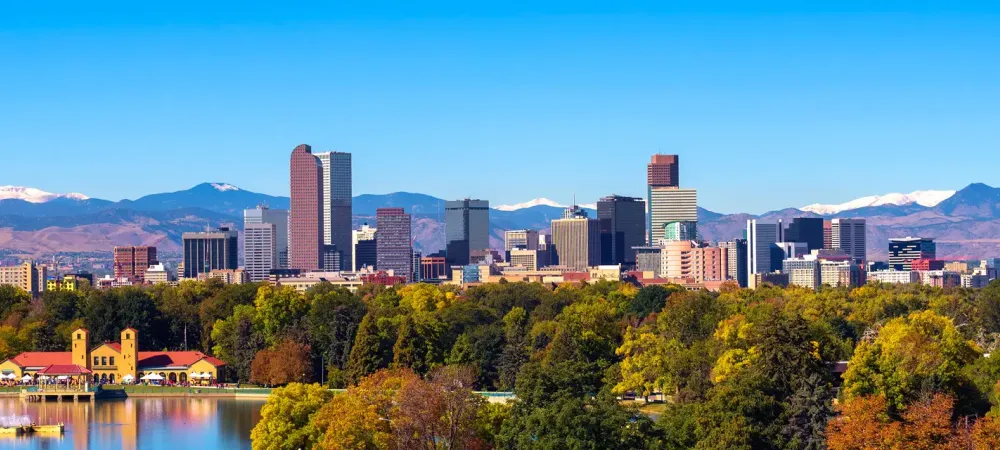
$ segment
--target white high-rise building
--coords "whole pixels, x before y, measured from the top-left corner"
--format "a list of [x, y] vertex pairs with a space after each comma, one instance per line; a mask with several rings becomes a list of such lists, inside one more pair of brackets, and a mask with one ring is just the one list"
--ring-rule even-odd
[[375, 238], [377, 229], [369, 226], [367, 223], [362, 225], [361, 229], [352, 230], [352, 250], [351, 271], [356, 272], [365, 266], [374, 266], [376, 259], [376, 247]]
[[856, 263], [861, 264], [867, 260], [866, 255], [866, 223], [865, 219], [831, 219], [831, 248], [841, 250], [853, 258]]
[[278, 266], [275, 234], [276, 226], [271, 223], [253, 223], [245, 225], [244, 234], [244, 268], [252, 282], [262, 281], [268, 278], [271, 270]]
[[775, 244], [783, 240], [783, 233], [781, 221], [774, 223], [766, 223], [753, 219], [747, 221], [747, 253], [748, 275], [771, 272], [781, 267], [781, 260], [772, 261], [772, 252], [777, 256], [778, 250]]
[[664, 225], [673, 222], [697, 222], [698, 218], [697, 209], [697, 196], [696, 189], [691, 189], [672, 187], [660, 187], [650, 186], [649, 191], [649, 206], [648, 229], [650, 245], [656, 245], [664, 236]]
[[352, 251], [352, 171], [351, 154], [342, 152], [326, 152], [315, 154], [321, 164], [322, 182], [321, 192], [322, 198], [321, 225], [324, 245], [335, 245], [340, 253], [341, 267], [334, 268], [324, 267], [325, 270], [337, 270], [346, 269], [346, 263], [353, 260]]
[[[274, 225], [273, 235], [274, 243], [274, 262], [272, 268], [278, 269], [283, 268], [288, 268], [288, 233], [289, 215], [287, 210], [277, 209], [271, 209], [263, 205], [256, 208], [244, 210], [244, 229], [256, 224], [270, 224]], [[245, 235], [244, 238], [244, 254], [245, 256], [249, 253]]]

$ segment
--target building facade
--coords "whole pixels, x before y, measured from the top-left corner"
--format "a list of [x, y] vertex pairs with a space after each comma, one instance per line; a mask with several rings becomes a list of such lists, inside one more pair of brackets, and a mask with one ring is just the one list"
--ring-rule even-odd
[[288, 268], [288, 233], [289, 215], [287, 210], [281, 209], [271, 209], [263, 204], [258, 207], [244, 210], [244, 228], [256, 224], [272, 224], [274, 227], [274, 261], [272, 265], [274, 269], [283, 269]]
[[447, 270], [446, 259], [440, 256], [429, 256], [421, 258], [422, 273], [425, 280], [436, 280], [444, 278], [447, 278], [448, 274]]
[[728, 279], [736, 281], [742, 287], [747, 287], [748, 283], [747, 270], [748, 266], [747, 259], [747, 239], [735, 239], [731, 241], [723, 241], [718, 243], [719, 247], [727, 249], [728, 265]]
[[352, 241], [353, 247], [351, 255], [353, 259], [351, 263], [351, 270], [356, 272], [365, 267], [376, 269], [377, 255], [376, 228], [371, 227], [366, 222], [360, 229], [352, 231]]
[[539, 250], [532, 250], [516, 248], [509, 251], [509, 262], [511, 267], [522, 267], [529, 271], [535, 271], [540, 268], [539, 259]]
[[379, 271], [393, 271], [394, 276], [407, 277], [412, 273], [411, 217], [401, 208], [378, 208], [376, 212], [376, 265]]
[[514, 249], [518, 249], [537, 250], [539, 247], [539, 232], [536, 230], [508, 230], [504, 231], [505, 250], [509, 252]]
[[206, 232], [187, 232], [182, 234], [183, 252], [183, 278], [189, 279], [198, 277], [198, 275], [218, 269], [227, 270], [234, 270], [238, 268], [238, 232], [225, 227], [220, 227], [216, 231]]
[[303, 144], [298, 146], [292, 151], [290, 159], [290, 199], [288, 241], [289, 251], [289, 268], [309, 271], [322, 268], [323, 240], [322, 221], [324, 216], [322, 212], [323, 200], [321, 189], [323, 184], [322, 167], [318, 158], [312, 154], [311, 146]]
[[706, 281], [724, 281], [728, 276], [728, 249], [717, 247], [709, 247], [694, 241], [672, 241], [661, 243], [661, 263], [659, 273], [660, 277], [673, 280], [690, 280], [696, 283], [702, 283]]
[[0, 285], [11, 285], [17, 287], [26, 292], [33, 295], [40, 295], [45, 289], [48, 276], [46, 265], [37, 265], [31, 261], [26, 261], [21, 264], [14, 266], [0, 266]]
[[821, 274], [818, 260], [814, 259], [808, 259], [796, 258], [794, 259], [785, 259], [782, 263], [782, 272], [788, 275], [788, 284], [807, 288], [817, 290], [821, 284]]
[[321, 165], [322, 232], [324, 245], [335, 245], [340, 252], [340, 262], [343, 266], [333, 267], [323, 266], [326, 271], [346, 270], [351, 268], [345, 264], [352, 261], [352, 175], [352, 153], [338, 152], [324, 152], [315, 155]]
[[911, 262], [918, 259], [936, 259], [936, 245], [933, 239], [928, 238], [910, 237], [904, 238], [893, 238], [889, 239], [889, 268], [899, 271], [907, 271], [911, 270]]
[[663, 235], [662, 240], [667, 242], [674, 241], [685, 241], [698, 240], [697, 223], [696, 221], [674, 221], [663, 224]]
[[471, 250], [481, 250], [489, 248], [489, 202], [485, 200], [469, 199], [447, 201], [445, 205], [445, 216], [446, 258], [449, 265], [469, 265]]
[[598, 221], [588, 217], [586, 211], [575, 206], [568, 208], [563, 218], [551, 221], [552, 239], [552, 264], [565, 266], [574, 270], [585, 270], [592, 266], [600, 265], [601, 258], [600, 251], [600, 231]]
[[114, 277], [119, 278], [128, 278], [134, 282], [141, 283], [143, 282], [145, 272], [149, 267], [158, 263], [157, 256], [156, 247], [148, 246], [116, 246], [113, 250]]
[[626, 267], [633, 267], [635, 263], [635, 255], [631, 248], [644, 245], [646, 237], [645, 228], [645, 215], [643, 199], [639, 198], [612, 195], [600, 198], [597, 203], [597, 216], [599, 223], [601, 239], [601, 256], [602, 264], [607, 265], [621, 264]]
[[697, 211], [697, 193], [695, 189], [685, 189], [673, 187], [662, 187], [650, 186], [649, 191], [648, 212], [647, 216], [648, 234], [649, 244], [654, 245], [664, 238], [665, 224], [673, 222], [697, 222], [698, 218]]
[[253, 223], [245, 225], [243, 237], [244, 241], [244, 266], [251, 281], [256, 282], [266, 280], [272, 270], [280, 268], [277, 263], [278, 262], [276, 242], [276, 226], [271, 223]]
[[883, 270], [879, 271], [867, 272], [867, 282], [876, 282], [896, 284], [901, 284], [916, 283], [922, 281], [919, 272], [906, 270], [907, 271], [891, 270]]
[[788, 224], [784, 234], [784, 240], [787, 242], [798, 242], [806, 244], [807, 251], [818, 250], [824, 248], [824, 220], [821, 218], [793, 218]]
[[781, 253], [777, 251], [776, 243], [783, 241], [783, 231], [781, 221], [774, 223], [767, 223], [753, 219], [747, 221], [747, 269], [748, 277], [753, 274], [772, 272], [781, 268], [781, 260], [771, 258]]
[[831, 247], [837, 250], [841, 250], [853, 258], [856, 263], [861, 264], [867, 261], [866, 244], [866, 223], [865, 219], [831, 219]]

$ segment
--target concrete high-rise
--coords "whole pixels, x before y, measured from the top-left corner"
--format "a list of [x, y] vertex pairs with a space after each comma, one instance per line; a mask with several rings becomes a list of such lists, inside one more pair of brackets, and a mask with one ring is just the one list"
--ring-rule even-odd
[[145, 272], [149, 267], [158, 263], [157, 258], [157, 251], [156, 247], [148, 246], [116, 246], [113, 250], [114, 274], [115, 278], [126, 278], [134, 282], [143, 283]]
[[245, 224], [243, 236], [244, 242], [244, 268], [251, 282], [267, 280], [272, 270], [278, 269], [277, 233], [275, 224], [262, 222]]
[[658, 187], [650, 186], [649, 190], [648, 213], [647, 217], [648, 225], [647, 235], [650, 243], [655, 244], [665, 237], [664, 228], [670, 222], [697, 222], [697, 194], [695, 189], [686, 189], [670, 187]]
[[783, 240], [783, 231], [781, 222], [773, 223], [764, 223], [754, 219], [747, 222], [747, 273], [749, 277], [755, 274], [768, 273], [780, 269], [782, 262], [779, 258], [781, 253], [775, 244]]
[[672, 187], [676, 188], [680, 186], [679, 181], [679, 155], [654, 154], [651, 159], [650, 163], [647, 167], [647, 185], [651, 187]]
[[597, 213], [601, 236], [601, 263], [605, 265], [621, 264], [627, 267], [632, 267], [636, 264], [635, 253], [631, 248], [644, 245], [645, 241], [645, 224], [644, 201], [640, 198], [611, 195], [599, 199], [597, 203]]
[[675, 221], [664, 224], [663, 229], [663, 235], [662, 240], [667, 242], [678, 241], [687, 241], [698, 240], [697, 225], [697, 221]]
[[309, 271], [322, 268], [323, 245], [322, 219], [323, 196], [321, 190], [323, 185], [322, 166], [318, 158], [312, 154], [311, 147], [304, 144], [298, 146], [292, 151], [290, 159], [290, 199], [289, 222], [289, 268]]
[[279, 209], [271, 209], [264, 205], [257, 206], [259, 207], [244, 210], [244, 227], [245, 229], [251, 225], [258, 224], [272, 224], [274, 227], [274, 245], [275, 249], [273, 269], [281, 269], [288, 268], [288, 228], [289, 216], [287, 210]]
[[562, 218], [551, 221], [552, 239], [552, 251], [551, 256], [553, 264], [564, 266], [576, 270], [585, 270], [590, 267], [600, 265], [601, 260], [600, 249], [600, 232], [598, 220], [589, 218], [584, 210], [574, 205], [568, 209]]
[[788, 224], [784, 233], [784, 238], [785, 242], [798, 242], [806, 244], [807, 251], [818, 250], [824, 248], [824, 220], [821, 218], [808, 218], [798, 217], [791, 220]]
[[852, 257], [855, 263], [862, 264], [867, 260], [866, 253], [866, 223], [865, 219], [831, 219], [831, 245], [833, 249], [840, 250]]
[[465, 199], [453, 201], [447, 201], [445, 207], [446, 260], [449, 266], [460, 265], [466, 265], [470, 263], [470, 255], [472, 250], [483, 250], [489, 248], [489, 202], [485, 200]]
[[323, 245], [335, 245], [340, 254], [342, 267], [323, 267], [328, 271], [351, 269], [348, 265], [352, 259], [352, 157], [351, 153], [339, 152], [325, 152], [314, 155], [318, 158], [321, 167], [322, 225]]
[[746, 287], [748, 282], [747, 270], [748, 266], [747, 259], [747, 239], [734, 239], [736, 240], [719, 242], [718, 247], [727, 249], [728, 264], [727, 265], [729, 279], [734, 280], [742, 287]]
[[505, 251], [509, 252], [514, 249], [537, 250], [539, 247], [539, 232], [536, 230], [506, 230], [504, 233], [505, 247]]
[[377, 257], [376, 228], [370, 227], [366, 222], [360, 229], [352, 231], [352, 241], [353, 245], [352, 254], [351, 270], [356, 272], [363, 267], [376, 267]]
[[376, 260], [376, 265], [379, 271], [393, 271], [394, 275], [408, 279], [412, 274], [412, 266], [411, 219], [410, 215], [404, 212], [403, 208], [377, 208], [376, 213], [376, 230], [375, 234], [377, 251]]
[[921, 259], [936, 259], [936, 244], [932, 238], [907, 237], [905, 238], [889, 238], [889, 265], [890, 269], [898, 271], [909, 271], [912, 269], [911, 264], [914, 260]]
[[220, 227], [216, 231], [202, 232], [188, 232], [182, 234], [183, 250], [183, 278], [196, 278], [200, 274], [207, 273], [213, 270], [238, 270], [238, 232], [225, 227]]

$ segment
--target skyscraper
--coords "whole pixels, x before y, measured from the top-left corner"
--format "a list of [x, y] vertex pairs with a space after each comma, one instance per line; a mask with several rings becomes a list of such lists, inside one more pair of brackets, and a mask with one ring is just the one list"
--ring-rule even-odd
[[866, 223], [865, 219], [831, 219], [831, 244], [832, 248], [841, 250], [853, 258], [855, 263], [860, 264], [867, 260], [866, 253]]
[[404, 212], [403, 208], [377, 208], [376, 213], [376, 230], [375, 234], [377, 251], [376, 264], [378, 270], [385, 271], [393, 270], [394, 275], [409, 278], [412, 274], [411, 220], [410, 215]]
[[754, 219], [747, 222], [747, 273], [749, 277], [755, 274], [767, 273], [781, 268], [781, 259], [773, 260], [771, 256], [777, 256], [781, 254], [775, 244], [782, 241], [783, 230], [781, 222], [773, 223], [763, 223]]
[[667, 242], [678, 241], [685, 241], [698, 240], [697, 225], [697, 221], [674, 221], [663, 224], [663, 235], [662, 239]]
[[289, 216], [287, 210], [279, 209], [271, 209], [264, 205], [257, 206], [259, 207], [244, 210], [244, 228], [254, 224], [272, 224], [274, 228], [275, 261], [272, 269], [278, 269], [288, 268], [288, 228]]
[[647, 184], [651, 187], [679, 187], [679, 155], [654, 154], [651, 159], [651, 163], [647, 167]]
[[575, 270], [585, 270], [590, 267], [599, 265], [601, 261], [600, 248], [600, 232], [598, 220], [589, 218], [584, 210], [574, 205], [565, 211], [563, 218], [551, 221], [552, 239], [552, 258], [553, 264], [565, 266]]
[[537, 230], [506, 230], [504, 234], [505, 242], [505, 250], [508, 252], [514, 249], [537, 250], [539, 247], [539, 234]]
[[271, 271], [278, 268], [277, 231], [274, 223], [245, 223], [243, 236], [244, 240], [244, 269], [253, 283], [268, 279]]
[[352, 231], [352, 241], [353, 245], [351, 270], [356, 272], [363, 267], [376, 267], [377, 256], [376, 229], [366, 223], [362, 225], [361, 229]]
[[936, 244], [932, 238], [906, 237], [904, 238], [889, 238], [889, 267], [894, 270], [901, 271], [910, 271], [912, 261], [919, 259], [936, 259]]
[[654, 154], [647, 168], [647, 191], [646, 218], [647, 222], [646, 231], [648, 245], [656, 245], [663, 236], [663, 225], [669, 222], [684, 221], [697, 221], [697, 197], [695, 189], [679, 189], [679, 156], [673, 155]]
[[156, 247], [148, 246], [115, 246], [113, 252], [114, 274], [115, 278], [127, 278], [131, 281], [136, 282], [143, 282], [145, 272], [150, 266], [158, 263], [157, 258], [157, 251]]
[[817, 250], [824, 248], [824, 220], [821, 218], [806, 218], [798, 217], [791, 220], [785, 231], [784, 238], [785, 242], [798, 242], [806, 244], [808, 251]]
[[220, 227], [216, 231], [200, 232], [188, 232], [182, 234], [183, 250], [183, 278], [196, 278], [200, 274], [209, 272], [213, 270], [234, 270], [238, 268], [238, 232], [225, 227]]
[[318, 158], [321, 167], [322, 179], [321, 189], [322, 203], [322, 229], [324, 245], [335, 245], [340, 254], [342, 267], [324, 267], [325, 270], [332, 271], [351, 268], [347, 266], [352, 259], [352, 247], [351, 243], [352, 233], [352, 154], [343, 152], [325, 152], [314, 155]]
[[312, 154], [310, 145], [301, 144], [292, 151], [290, 159], [290, 196], [289, 227], [289, 268], [307, 271], [322, 268], [323, 244], [324, 237], [321, 229], [323, 198], [321, 191], [322, 183], [322, 167], [318, 158]]
[[465, 200], [447, 201], [445, 206], [446, 232], [446, 257], [448, 265], [466, 265], [470, 263], [470, 250], [483, 250], [489, 248], [489, 202], [484, 200], [464, 199]]
[[601, 198], [597, 203], [597, 212], [601, 236], [601, 264], [621, 264], [631, 268], [636, 263], [635, 252], [631, 249], [636, 246], [642, 246], [645, 242], [645, 221], [643, 200], [639, 198], [612, 195]]
[[735, 280], [741, 287], [746, 287], [748, 282], [747, 271], [748, 267], [747, 258], [747, 239], [735, 239], [731, 241], [718, 242], [718, 246], [727, 249], [728, 264], [727, 266], [729, 279]]

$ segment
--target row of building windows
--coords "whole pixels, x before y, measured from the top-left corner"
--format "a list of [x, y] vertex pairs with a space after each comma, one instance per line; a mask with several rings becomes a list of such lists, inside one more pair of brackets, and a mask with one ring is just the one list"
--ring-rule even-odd
[[107, 357], [103, 357], [93, 356], [93, 365], [96, 366], [109, 366], [107, 365], [114, 366], [115, 364], [115, 356]]

